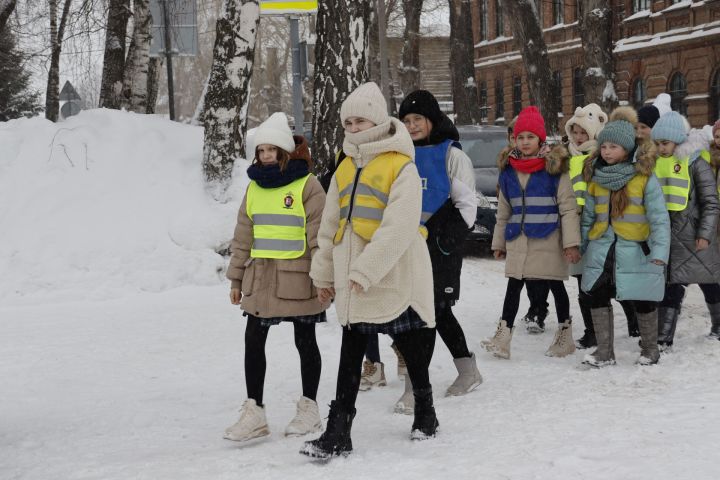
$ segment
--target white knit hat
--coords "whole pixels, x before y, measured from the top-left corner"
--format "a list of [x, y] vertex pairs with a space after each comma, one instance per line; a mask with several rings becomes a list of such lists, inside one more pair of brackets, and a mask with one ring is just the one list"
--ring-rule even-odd
[[602, 111], [601, 107], [594, 103], [581, 107], [577, 107], [572, 118], [566, 123], [565, 128], [568, 137], [572, 138], [572, 126], [577, 125], [584, 129], [587, 133], [590, 140], [595, 140], [600, 132], [608, 122], [608, 117], [606, 113]]
[[371, 121], [376, 125], [386, 123], [389, 119], [386, 100], [377, 84], [373, 82], [368, 82], [357, 87], [345, 100], [342, 104], [340, 112], [341, 121], [343, 122], [350, 117], [360, 117]]
[[267, 120], [257, 127], [254, 137], [253, 142], [256, 147], [262, 144], [268, 144], [276, 146], [291, 154], [295, 149], [295, 142], [291, 131], [288, 125], [288, 121], [286, 115], [281, 112], [275, 112]]
[[653, 104], [658, 110], [660, 117], [669, 112], [672, 111], [671, 104], [671, 98], [669, 94], [665, 93], [660, 93], [656, 98], [653, 103]]

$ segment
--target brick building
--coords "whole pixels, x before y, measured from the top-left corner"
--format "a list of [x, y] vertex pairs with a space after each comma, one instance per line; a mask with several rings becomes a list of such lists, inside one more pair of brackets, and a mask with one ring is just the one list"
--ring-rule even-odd
[[[613, 37], [615, 44], [616, 76], [616, 92], [620, 101], [637, 107], [652, 102], [659, 93], [666, 92], [671, 95], [674, 109], [686, 114], [693, 126], [700, 126], [720, 119], [720, 0], [611, 0], [614, 18]], [[510, 29], [497, 0], [473, 0], [473, 27], [475, 46], [475, 68], [481, 103], [488, 123], [505, 124], [530, 102], [525, 72], [520, 53], [515, 47]], [[583, 54], [578, 28], [578, 0], [536, 0], [558, 95], [563, 99], [561, 117], [570, 118], [576, 106], [584, 104], [584, 95], [582, 90]]]

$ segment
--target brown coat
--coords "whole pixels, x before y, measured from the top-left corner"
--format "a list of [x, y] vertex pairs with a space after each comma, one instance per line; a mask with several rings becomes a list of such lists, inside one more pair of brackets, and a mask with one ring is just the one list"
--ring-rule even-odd
[[[512, 241], [505, 241], [505, 228], [513, 212], [508, 201], [499, 190], [498, 197], [497, 221], [493, 236], [492, 249], [507, 252], [505, 270], [506, 277], [521, 279], [525, 278], [536, 279], [563, 280], [568, 279], [568, 265], [563, 255], [563, 249], [580, 245], [581, 241], [576, 199], [568, 173], [568, 153], [564, 147], [556, 145], [546, 157], [546, 171], [552, 175], [561, 175], [556, 196], [560, 215], [560, 227], [545, 238], [529, 238], [522, 233]], [[530, 174], [518, 172], [518, 178], [522, 187], [526, 187]], [[507, 153], [499, 166], [502, 171], [509, 163]]]
[[[306, 229], [307, 247], [305, 253], [299, 258], [290, 260], [251, 258], [250, 253], [253, 241], [253, 225], [246, 208], [247, 192], [244, 197], [239, 212], [231, 248], [232, 255], [226, 276], [233, 282], [231, 288], [241, 288], [243, 295], [241, 305], [243, 310], [257, 317], [266, 318], [311, 315], [324, 311], [327, 307], [320, 304], [317, 299], [317, 294], [309, 274], [312, 257], [317, 249], [317, 236], [325, 201], [325, 192], [317, 179], [312, 175], [308, 180], [303, 191], [302, 200], [306, 215]], [[309, 152], [304, 138], [290, 158], [309, 158]], [[297, 143], [300, 137], [295, 137]]]

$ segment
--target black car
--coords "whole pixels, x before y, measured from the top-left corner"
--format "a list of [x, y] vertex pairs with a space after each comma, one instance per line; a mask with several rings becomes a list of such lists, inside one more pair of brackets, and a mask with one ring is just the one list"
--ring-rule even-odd
[[498, 126], [472, 126], [458, 126], [462, 149], [470, 158], [474, 167], [478, 205], [475, 227], [468, 237], [468, 242], [472, 244], [478, 242], [490, 244], [496, 221], [497, 199], [497, 187], [499, 174], [496, 162], [499, 152], [508, 145], [507, 134], [507, 128]]

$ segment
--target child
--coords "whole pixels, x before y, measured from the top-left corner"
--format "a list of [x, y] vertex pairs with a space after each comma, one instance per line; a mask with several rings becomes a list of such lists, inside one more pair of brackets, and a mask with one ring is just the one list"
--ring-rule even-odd
[[652, 174], [654, 149], [652, 145], [644, 144], [641, 149], [636, 147], [633, 124], [628, 119], [626, 110], [618, 109], [610, 115], [610, 121], [597, 138], [601, 148], [588, 163], [585, 177], [588, 187], [582, 219], [583, 256], [582, 289], [589, 297], [597, 347], [593, 353], [585, 356], [583, 363], [596, 367], [615, 364], [613, 315], [610, 299], [615, 297], [619, 300], [633, 300], [637, 314], [641, 338], [642, 350], [637, 363], [645, 365], [658, 363], [659, 355], [657, 344], [657, 301], [662, 299], [664, 287], [664, 269], [669, 253], [669, 220], [659, 183]]
[[659, 155], [656, 161], [655, 173], [662, 187], [672, 226], [672, 234], [667, 283], [664, 296], [658, 312], [658, 343], [661, 349], [670, 348], [672, 344], [686, 286], [693, 283], [698, 284], [704, 295], [714, 330], [720, 328], [720, 252], [717, 245], [717, 224], [720, 211], [715, 175], [710, 164], [700, 158], [700, 153], [708, 147], [701, 131], [694, 131], [688, 136], [683, 116], [676, 112], [670, 112], [661, 117], [653, 127], [651, 136], [656, 143]]
[[298, 402], [296, 416], [286, 428], [285, 435], [302, 435], [320, 430], [322, 426], [316, 399], [321, 370], [321, 358], [315, 335], [315, 324], [326, 320], [325, 305], [319, 303], [309, 275], [311, 257], [317, 249], [317, 234], [325, 201], [325, 194], [319, 182], [309, 171], [312, 165], [307, 143], [303, 136], [292, 136], [284, 113], [275, 113], [257, 128], [255, 157], [247, 172], [251, 180], [241, 205], [231, 247], [232, 255], [227, 275], [232, 282], [230, 296], [232, 304], [241, 306], [247, 319], [245, 335], [245, 375], [248, 398], [242, 406], [240, 420], [225, 431], [225, 439], [243, 441], [269, 434], [263, 402], [263, 387], [266, 368], [265, 345], [270, 326], [286, 322], [293, 323], [296, 346], [300, 355], [303, 395]]
[[338, 319], [343, 328], [336, 397], [331, 403], [326, 430], [317, 440], [306, 442], [300, 453], [320, 459], [352, 452], [351, 430], [360, 379], [360, 372], [368, 334], [381, 333], [391, 334], [405, 360], [414, 391], [415, 405], [411, 439], [418, 440], [434, 436], [438, 427], [428, 370], [435, 341], [432, 273], [430, 259], [420, 223], [422, 202], [421, 182], [413, 162], [414, 150], [411, 138], [401, 122], [388, 116], [386, 102], [377, 85], [371, 82], [360, 86], [342, 103], [340, 115], [345, 129], [343, 149], [347, 157], [340, 163], [331, 181], [318, 238], [319, 249], [312, 262], [311, 276], [318, 289], [318, 298], [323, 303], [334, 297]]
[[661, 117], [657, 107], [653, 105], [645, 105], [637, 110], [637, 122], [635, 125], [635, 131], [636, 139], [641, 142], [650, 140], [651, 131], [657, 121]]
[[[471, 160], [460, 148], [458, 132], [451, 120], [442, 112], [436, 98], [427, 90], [416, 90], [408, 95], [400, 104], [399, 117], [409, 132], [415, 147], [415, 162], [423, 183], [423, 209], [421, 222], [428, 230], [427, 244], [432, 264], [433, 275], [436, 330], [451, 353], [458, 375], [446, 391], [446, 396], [459, 396], [470, 392], [482, 383], [475, 356], [468, 348], [463, 330], [452, 311], [452, 307], [459, 298], [462, 261], [462, 244], [469, 231], [473, 228], [477, 214], [477, 202], [475, 190], [475, 176]], [[405, 378], [405, 393], [396, 405], [396, 411], [412, 413], [412, 388], [410, 380]]]
[[548, 356], [564, 357], [575, 350], [572, 335], [568, 296], [563, 283], [568, 275], [567, 263], [577, 263], [580, 258], [578, 248], [580, 236], [575, 197], [567, 171], [567, 151], [562, 147], [555, 147], [545, 156], [540, 155], [546, 139], [544, 120], [536, 107], [531, 106], [522, 110], [513, 129], [517, 148], [510, 153], [501, 167], [497, 217], [492, 243], [495, 259], [507, 257], [505, 270], [508, 281], [502, 316], [493, 338], [483, 341], [483, 346], [499, 358], [510, 359], [510, 344], [523, 284], [539, 280], [547, 281], [555, 299], [559, 325], [553, 342], [546, 352]]

